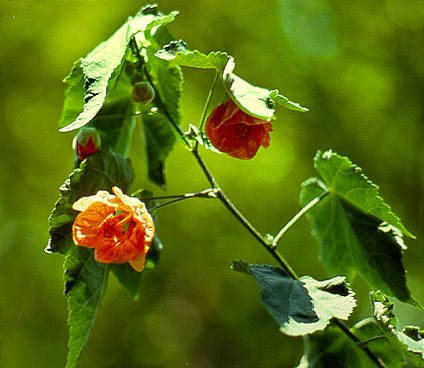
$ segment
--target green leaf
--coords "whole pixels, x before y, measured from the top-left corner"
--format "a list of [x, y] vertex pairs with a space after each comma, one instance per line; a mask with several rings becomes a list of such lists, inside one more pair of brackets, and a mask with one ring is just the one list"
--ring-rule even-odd
[[117, 186], [126, 192], [133, 180], [133, 172], [130, 161], [119, 154], [109, 151], [101, 151], [83, 161], [80, 168], [74, 170], [70, 176], [60, 188], [60, 196], [49, 219], [49, 227], [50, 239], [46, 251], [50, 253], [55, 252], [59, 252], [65, 254], [69, 248], [73, 244], [71, 239], [72, 225], [75, 219], [77, 212], [72, 209], [72, 204], [81, 197], [95, 194], [99, 190], [105, 190], [111, 192], [112, 187]]
[[254, 86], [245, 81], [233, 73], [234, 68], [235, 66], [234, 59], [231, 56], [223, 71], [223, 81], [226, 91], [241, 110], [252, 116], [263, 120], [270, 121], [274, 116], [274, 111], [273, 104], [269, 96], [271, 91], [267, 89]]
[[188, 50], [185, 42], [181, 40], [177, 41], [172, 41], [154, 54], [159, 58], [164, 60], [171, 61], [181, 66], [204, 69], [214, 69], [223, 70], [230, 57], [226, 52], [218, 51], [212, 51], [207, 55], [197, 50]]
[[90, 249], [78, 247], [72, 247], [65, 258], [64, 268], [65, 294], [67, 299], [68, 311], [68, 323], [70, 328], [68, 345], [69, 349], [67, 359], [66, 368], [75, 368], [84, 348], [95, 319], [98, 309], [100, 301], [106, 289], [107, 283], [108, 269], [106, 265], [95, 261], [92, 250]]
[[418, 367], [424, 367], [424, 332], [417, 327], [413, 326], [409, 326], [401, 332], [396, 328], [397, 324], [397, 320], [393, 312], [393, 305], [385, 295], [380, 290], [370, 292], [371, 299], [373, 306], [373, 311], [374, 317], [388, 339], [393, 345], [391, 345], [404, 355], [404, 357], [408, 359]]
[[379, 288], [385, 292], [396, 297], [400, 300], [416, 305], [406, 285], [406, 276], [402, 261], [402, 253], [405, 248], [399, 228], [411, 236], [404, 227], [398, 218], [378, 194], [378, 187], [366, 178], [358, 167], [354, 165], [345, 157], [340, 156], [330, 151], [323, 153], [319, 152], [315, 158], [315, 167], [326, 182], [313, 178], [309, 179], [302, 184], [300, 203], [305, 205], [324, 192], [329, 191], [329, 195], [307, 213], [307, 217], [312, 221], [314, 234], [321, 246], [320, 258], [330, 272], [347, 275], [350, 281], [358, 274], [373, 288]]
[[[146, 14], [146, 8], [144, 8], [134, 17], [129, 17], [127, 21], [107, 40], [101, 43], [84, 58], [79, 61], [75, 64], [70, 76], [65, 79], [67, 86], [64, 108], [60, 122], [61, 132], [71, 131], [79, 128], [89, 123], [97, 114], [104, 104], [108, 95], [112, 92], [121, 73], [122, 68], [130, 49], [129, 44], [132, 37], [137, 33], [149, 31], [154, 27], [164, 23], [168, 23], [174, 19], [178, 12], [173, 12], [168, 15], [163, 15], [156, 11], [150, 12], [151, 6]], [[80, 92], [85, 90], [85, 94]]]
[[305, 107], [303, 107], [299, 104], [295, 102], [290, 101], [288, 98], [280, 94], [278, 90], [272, 90], [269, 95], [270, 99], [276, 103], [277, 103], [289, 109], [302, 112], [306, 112], [310, 110], [309, 109]]
[[144, 132], [144, 139], [146, 152], [147, 162], [148, 176], [151, 181], [163, 188], [166, 188], [165, 169], [165, 161], [171, 151], [176, 141], [176, 138], [167, 118], [164, 114], [160, 113], [149, 115], [147, 114], [142, 116]]
[[172, 149], [176, 139], [172, 126], [180, 130], [181, 112], [181, 101], [183, 76], [180, 67], [155, 57], [155, 52], [161, 48], [164, 44], [172, 40], [172, 36], [165, 26], [161, 26], [155, 29], [149, 34], [145, 34], [150, 43], [145, 50], [147, 55], [147, 70], [157, 94], [155, 112], [151, 114], [146, 114], [142, 116], [144, 129], [146, 153], [147, 157], [149, 179], [164, 188], [166, 183], [165, 178], [165, 161], [167, 157]]
[[353, 164], [347, 157], [341, 156], [329, 150], [324, 152], [318, 151], [314, 159], [314, 164], [317, 171], [322, 177], [330, 191], [341, 197], [365, 213], [372, 215], [397, 228], [404, 234], [412, 238], [415, 238], [403, 225], [400, 221], [399, 217], [392, 212], [390, 206], [386, 204], [379, 194], [379, 188], [364, 175], [361, 168]]
[[262, 302], [280, 326], [280, 332], [292, 336], [298, 336], [312, 333], [325, 328], [332, 318], [347, 319], [356, 305], [354, 294], [345, 282], [345, 277], [337, 277], [323, 281], [318, 281], [308, 276], [304, 276], [296, 280], [290, 278], [280, 269], [274, 266], [245, 264], [236, 261], [233, 265], [233, 269], [244, 273], [249, 272], [255, 279], [261, 290]]
[[[366, 368], [375, 366], [375, 364], [361, 348], [336, 326], [330, 326], [324, 330], [305, 337], [305, 350], [300, 363], [296, 368]], [[350, 331], [363, 342], [373, 339], [367, 345], [374, 355], [387, 365], [388, 368], [403, 368], [405, 363], [403, 356], [396, 351], [392, 349], [390, 342], [385, 338], [373, 340], [381, 336], [381, 330], [377, 324], [371, 318], [358, 322]]]

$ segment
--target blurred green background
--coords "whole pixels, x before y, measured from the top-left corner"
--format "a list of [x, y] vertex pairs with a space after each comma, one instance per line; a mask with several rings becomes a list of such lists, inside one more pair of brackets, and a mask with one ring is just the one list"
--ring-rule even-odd
[[[381, 189], [381, 194], [418, 239], [409, 241], [404, 260], [413, 294], [424, 303], [423, 248], [424, 207], [423, 46], [423, 2], [418, 0], [354, 1], [297, 0], [241, 1], [158, 1], [163, 12], [179, 9], [180, 14], [170, 28], [176, 38], [183, 38], [190, 47], [206, 51], [225, 50], [236, 58], [236, 74], [256, 85], [278, 89], [290, 98], [310, 108], [310, 112], [304, 114], [282, 109], [278, 111], [269, 149], [261, 149], [255, 159], [248, 162], [206, 152], [204, 156], [227, 193], [261, 232], [276, 233], [297, 210], [300, 183], [314, 173], [312, 159], [317, 149], [332, 149], [351, 158]], [[77, 58], [84, 56], [146, 3], [140, 1], [17, 1], [0, 3], [0, 88], [1, 149], [0, 265], [1, 367], [62, 367], [65, 361], [67, 333], [65, 302], [62, 279], [62, 255], [46, 255], [43, 251], [48, 239], [47, 219], [58, 195], [58, 189], [72, 169], [72, 133], [58, 134], [57, 127], [63, 101], [64, 86], [61, 82]], [[301, 338], [289, 338], [279, 333], [277, 325], [260, 303], [259, 292], [253, 280], [230, 270], [231, 260], [242, 259], [252, 263], [275, 263], [218, 201], [192, 200], [161, 209], [157, 231], [165, 246], [159, 266], [144, 273], [140, 300], [134, 303], [112, 276], [80, 367], [124, 368], [147, 367], [293, 367], [298, 363], [303, 348]], [[318, 260], [319, 247], [310, 233], [309, 223], [304, 219], [280, 242], [281, 251], [299, 274], [307, 274], [323, 280], [329, 276]], [[201, 190], [209, 186], [189, 153], [180, 144], [169, 157], [167, 172], [169, 195]], [[184, 126], [198, 121], [213, 73], [185, 69]], [[145, 187], [160, 195], [162, 191], [146, 181], [142, 134], [140, 129], [134, 139], [131, 155], [136, 173], [135, 188]], [[359, 297], [359, 306], [350, 321], [356, 321], [370, 314], [367, 287], [359, 277], [351, 284]], [[401, 303], [395, 303], [402, 324], [424, 324], [424, 315]], [[224, 94], [219, 89], [214, 102], [218, 103]]]

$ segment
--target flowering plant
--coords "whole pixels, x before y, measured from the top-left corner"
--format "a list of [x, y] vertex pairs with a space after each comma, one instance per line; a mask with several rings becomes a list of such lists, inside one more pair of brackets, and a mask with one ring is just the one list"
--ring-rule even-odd
[[[307, 179], [300, 189], [301, 210], [274, 235], [260, 233], [226, 195], [201, 155], [201, 150], [216, 148], [234, 158], [252, 159], [260, 147], [269, 147], [276, 104], [301, 113], [309, 110], [275, 91], [255, 86], [234, 74], [235, 59], [225, 52], [215, 51], [205, 54], [197, 50], [189, 50], [183, 41], [175, 41], [166, 27], [178, 13], [161, 14], [155, 4], [145, 7], [85, 57], [77, 61], [66, 81], [68, 88], [60, 125], [61, 133], [80, 129], [77, 135], [75, 169], [60, 189], [60, 196], [50, 217], [48, 253], [57, 252], [65, 255], [65, 293], [68, 305], [70, 334], [66, 368], [75, 368], [84, 349], [111, 271], [134, 298], [138, 297], [142, 271], [154, 267], [163, 247], [156, 234], [151, 213], [164, 206], [190, 198], [206, 198], [219, 200], [279, 266], [232, 261], [232, 269], [252, 277], [260, 288], [264, 306], [276, 321], [282, 334], [293, 336], [307, 336], [311, 348], [306, 350], [299, 367], [325, 366], [335, 355], [340, 355], [339, 365], [349, 367], [352, 362], [360, 362], [360, 367], [384, 367], [394, 361], [400, 364], [407, 361], [422, 367], [424, 354], [422, 334], [416, 326], [402, 331], [397, 330], [389, 296], [423, 310], [408, 288], [402, 257], [405, 246], [403, 237], [414, 238], [380, 195], [378, 188], [349, 159], [330, 150], [317, 152], [313, 162], [318, 176]], [[151, 192], [141, 189], [128, 196], [134, 175], [129, 155], [131, 140], [137, 121], [143, 124], [149, 182], [165, 189], [165, 163], [178, 137], [196, 160], [211, 187], [198, 192], [154, 197]], [[321, 259], [329, 272], [338, 276], [319, 281], [310, 276], [299, 277], [278, 248], [280, 241], [288, 230], [305, 214], [311, 221], [314, 235], [321, 247]], [[215, 70], [215, 76], [198, 123], [184, 132], [181, 111], [182, 67]], [[349, 328], [343, 321], [348, 319], [358, 302], [349, 283], [359, 273], [370, 288], [374, 317]], [[208, 115], [213, 92], [220, 81], [227, 98]], [[102, 135], [102, 148], [95, 139], [92, 134]], [[383, 352], [392, 350], [393, 345], [398, 352], [389, 356]], [[328, 351], [328, 340], [337, 340]], [[367, 341], [375, 341], [375, 345], [368, 347]], [[381, 333], [388, 338], [381, 342]]]

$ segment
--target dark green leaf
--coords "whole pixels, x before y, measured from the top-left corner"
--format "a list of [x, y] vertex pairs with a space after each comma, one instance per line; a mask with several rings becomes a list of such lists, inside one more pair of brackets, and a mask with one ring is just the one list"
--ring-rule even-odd
[[227, 53], [219, 51], [212, 51], [207, 55], [197, 50], [188, 50], [184, 41], [180, 40], [178, 41], [173, 41], [163, 47], [161, 50], [157, 51], [155, 55], [161, 59], [173, 62], [181, 66], [205, 69], [217, 69], [222, 71], [228, 61], [230, 56]]
[[65, 368], [75, 368], [80, 356], [85, 347], [88, 337], [95, 320], [100, 301], [106, 289], [107, 283], [108, 269], [106, 265], [95, 261], [91, 249], [76, 247], [72, 247], [65, 258], [64, 268], [65, 294], [67, 298], [68, 312], [68, 323], [70, 328], [68, 345], [69, 349], [66, 366]]
[[[144, 14], [143, 9], [134, 17], [129, 17], [127, 21], [107, 40], [100, 44], [84, 58], [75, 64], [71, 75], [65, 80], [68, 85], [65, 95], [65, 104], [60, 123], [61, 128], [60, 131], [65, 132], [80, 128], [88, 123], [95, 117], [102, 107], [105, 102], [108, 95], [113, 90], [120, 75], [125, 60], [130, 49], [129, 44], [131, 39], [136, 33], [149, 31], [155, 26], [172, 21], [178, 12], [173, 12], [168, 15], [164, 15], [157, 13]], [[85, 90], [85, 94], [80, 92]]]
[[359, 168], [355, 166], [346, 158], [328, 151], [324, 153], [319, 152], [315, 159], [315, 166], [326, 182], [313, 178], [303, 182], [300, 200], [301, 204], [305, 205], [324, 192], [329, 191], [329, 195], [307, 213], [307, 217], [312, 221], [314, 234], [321, 246], [320, 258], [331, 272], [347, 275], [350, 280], [359, 273], [372, 288], [379, 288], [403, 301], [416, 305], [406, 285], [406, 276], [402, 261], [402, 253], [405, 248], [399, 228], [405, 229], [396, 216], [378, 195], [378, 188], [364, 176]]
[[147, 114], [142, 116], [144, 132], [144, 137], [147, 160], [148, 177], [153, 182], [163, 188], [166, 188], [165, 171], [165, 161], [171, 151], [176, 140], [176, 138], [167, 118], [164, 114], [161, 113], [151, 114], [152, 115]]
[[[366, 368], [375, 366], [375, 364], [362, 349], [349, 338], [341, 330], [334, 326], [330, 326], [324, 330], [305, 337], [305, 351], [300, 363], [296, 368]], [[388, 368], [400, 368], [404, 367], [405, 359], [398, 352], [393, 350], [388, 340], [384, 338], [373, 340], [381, 336], [381, 330], [375, 322], [371, 319], [366, 319], [356, 324], [350, 331], [363, 342], [373, 339], [367, 345], [374, 355], [387, 365]]]
[[145, 49], [147, 56], [147, 70], [157, 93], [155, 112], [143, 115], [143, 119], [145, 138], [145, 142], [148, 166], [149, 179], [160, 186], [165, 187], [165, 175], [164, 173], [165, 161], [176, 140], [172, 126], [179, 128], [181, 119], [181, 103], [182, 85], [183, 79], [180, 67], [157, 58], [154, 54], [166, 43], [173, 39], [167, 28], [163, 25], [151, 31], [144, 34], [151, 44]]
[[332, 318], [347, 319], [356, 305], [353, 292], [348, 287], [343, 277], [337, 277], [323, 281], [318, 281], [308, 276], [304, 276], [296, 280], [291, 279], [279, 268], [267, 265], [248, 265], [240, 262], [233, 262], [233, 269], [244, 273], [248, 270], [255, 279], [261, 290], [262, 301], [267, 309], [280, 325], [280, 331], [285, 334], [293, 336], [306, 335], [325, 328]]
[[72, 225], [77, 214], [72, 208], [72, 204], [81, 197], [95, 194], [99, 190], [105, 190], [111, 192], [112, 186], [117, 186], [126, 192], [133, 180], [133, 171], [129, 160], [120, 155], [110, 151], [101, 151], [83, 161], [80, 168], [74, 170], [70, 176], [60, 188], [60, 196], [49, 219], [49, 227], [50, 239], [46, 251], [51, 252], [58, 252], [65, 254], [71, 245], [73, 244], [71, 239]]
[[375, 319], [394, 348], [395, 348], [414, 364], [418, 367], [424, 367], [424, 336], [420, 333], [419, 327], [409, 326], [402, 332], [396, 329], [397, 324], [397, 320], [393, 312], [393, 305], [385, 295], [381, 291], [377, 290], [370, 293], [371, 299], [373, 306], [373, 313]]

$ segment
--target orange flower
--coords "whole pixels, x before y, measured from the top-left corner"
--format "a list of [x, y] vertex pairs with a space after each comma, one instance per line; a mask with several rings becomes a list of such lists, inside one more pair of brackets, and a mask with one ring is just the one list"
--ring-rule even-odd
[[224, 102], [216, 107], [208, 117], [205, 128], [206, 134], [214, 146], [221, 151], [233, 157], [241, 159], [250, 159], [255, 156], [260, 146], [267, 148], [270, 143], [270, 139], [269, 132], [273, 130], [270, 122], [252, 116], [244, 112], [235, 104], [231, 98], [227, 98]]
[[149, 250], [154, 234], [154, 223], [143, 202], [135, 198], [125, 195], [116, 185], [112, 190], [114, 195], [100, 190], [94, 195], [81, 198], [74, 203], [72, 207], [75, 211], [80, 211], [73, 225], [73, 240], [76, 246], [95, 248], [95, 260], [104, 263], [123, 263], [128, 262], [136, 271], [141, 272], [144, 268], [146, 255]]

